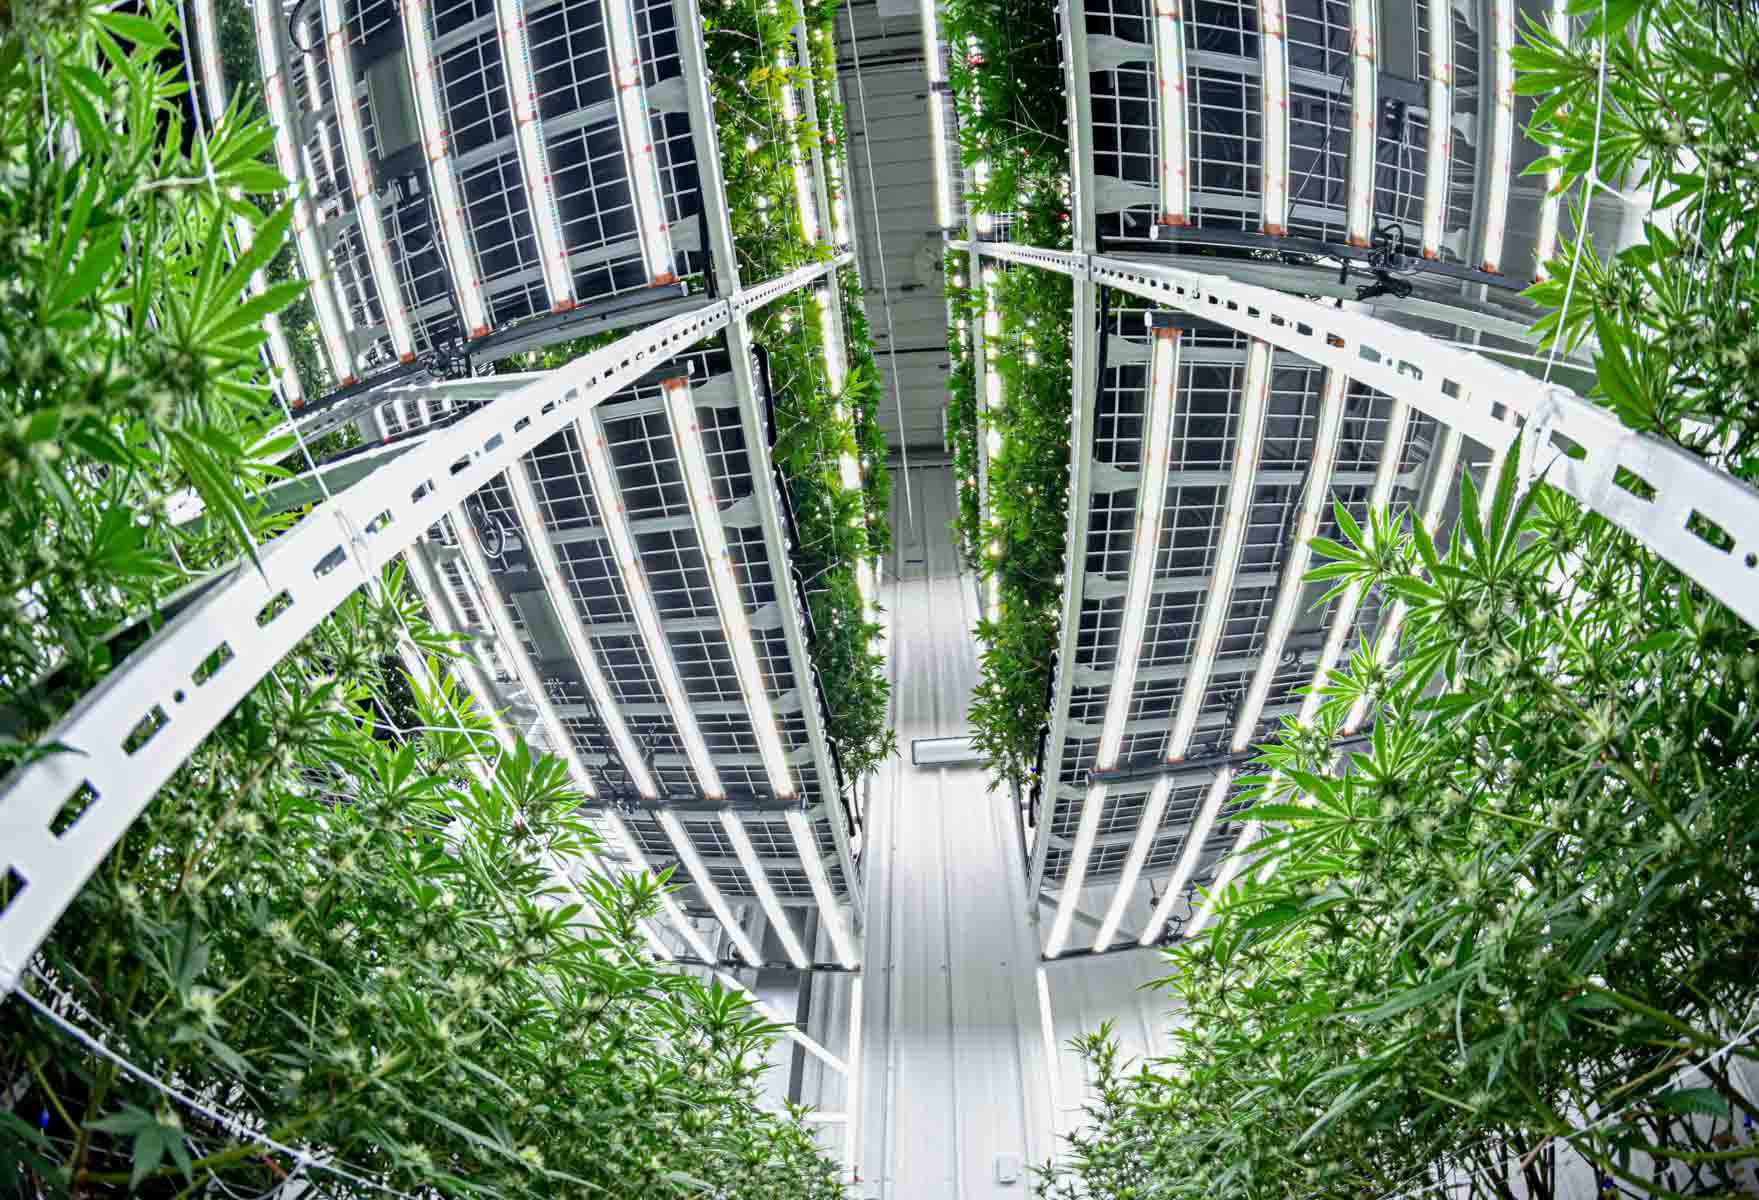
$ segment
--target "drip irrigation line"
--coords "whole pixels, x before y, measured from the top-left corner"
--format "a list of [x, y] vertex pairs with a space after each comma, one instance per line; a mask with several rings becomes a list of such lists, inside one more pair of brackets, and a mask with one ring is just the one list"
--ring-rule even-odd
[[253, 1128], [246, 1119], [199, 1099], [137, 1065], [79, 1026], [61, 1016], [26, 989], [20, 986], [14, 994], [43, 1019], [70, 1038], [139, 1082], [155, 1089], [167, 1098], [208, 1119], [239, 1141], [249, 1142], [292, 1159], [298, 1169], [313, 1169], [328, 1172], [346, 1181], [401, 1200], [419, 1200], [415, 1196], [370, 1178], [351, 1169], [314, 1158], [309, 1151], [294, 1148]]

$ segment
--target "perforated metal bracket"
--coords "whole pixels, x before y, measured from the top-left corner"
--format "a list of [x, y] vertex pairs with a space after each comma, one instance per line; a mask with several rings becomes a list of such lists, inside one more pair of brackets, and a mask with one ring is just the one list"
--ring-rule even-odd
[[1359, 380], [1458, 431], [1493, 451], [1505, 451], [1521, 435], [1524, 467], [1633, 535], [1754, 626], [1759, 626], [1759, 490], [1671, 444], [1624, 427], [1615, 416], [1564, 387], [1538, 384], [1533, 377], [1471, 351], [1359, 312], [1333, 308], [1297, 295], [1164, 265], [978, 242], [979, 253], [1081, 277], [1076, 259], [1084, 259], [1091, 281], [1213, 320]]
[[727, 326], [735, 311], [748, 311], [825, 276], [842, 260], [810, 265], [733, 298], [663, 321], [585, 356], [435, 434], [418, 450], [384, 464], [367, 479], [327, 501], [262, 550], [259, 570], [242, 565], [186, 609], [87, 696], [42, 739], [70, 748], [15, 769], [0, 785], [0, 876], [11, 883], [10, 898], [0, 912], [0, 997], [10, 993], [38, 947], [81, 887], [161, 787], [244, 696], [319, 623], [446, 513], [547, 438], [646, 372]]

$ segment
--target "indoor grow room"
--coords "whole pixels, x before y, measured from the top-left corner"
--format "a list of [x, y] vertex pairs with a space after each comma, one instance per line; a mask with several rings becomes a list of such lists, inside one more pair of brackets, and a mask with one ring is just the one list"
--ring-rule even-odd
[[74, 2], [0, 12], [0, 605], [0, 1194], [39, 1197], [1195, 1198], [1692, 1197], [1759, 1192], [1759, 844], [1759, 497], [1754, 454], [1759, 12], [1720, 0], [928, 0], [161, 0]]

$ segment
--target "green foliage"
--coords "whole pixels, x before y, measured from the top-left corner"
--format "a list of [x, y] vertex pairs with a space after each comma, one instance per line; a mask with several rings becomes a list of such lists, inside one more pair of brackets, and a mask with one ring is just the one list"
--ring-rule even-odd
[[[1541, 1147], [1602, 1116], [1573, 1146], [1635, 1194], [1700, 1194], [1729, 1188], [1753, 1150], [1721, 1140], [1754, 1104], [1733, 1086], [1726, 1061], [1672, 1092], [1673, 1076], [1751, 1023], [1759, 996], [1747, 958], [1759, 930], [1752, 894], [1759, 877], [1759, 635], [1610, 526], [1548, 488], [1516, 498], [1511, 464], [1485, 523], [1469, 485], [1451, 541], [1439, 546], [1405, 519], [1377, 516], [1366, 529], [1340, 516], [1347, 542], [1322, 544], [1318, 578], [1375, 588], [1408, 604], [1398, 659], [1384, 668], [1365, 652], [1333, 677], [1315, 724], [1266, 749], [1257, 818], [1275, 826], [1259, 849], [1276, 872], [1232, 887], [1210, 933], [1173, 951], [1166, 985], [1182, 1008], [1173, 1057], [1139, 1076], [1075, 1147], [1074, 1165], [1047, 1180], [1046, 1195], [1203, 1197], [1370, 1196], [1417, 1187], [1452, 1161], [1474, 1168], [1525, 1154], [1531, 1194], [1550, 1195]], [[1335, 770], [1329, 745], [1353, 701], [1365, 694], [1385, 706], [1369, 747]], [[1632, 1169], [1631, 1151], [1664, 1155], [1653, 1172]], [[1502, 1196], [1508, 1185], [1484, 1177], [1478, 1190]], [[1759, 1058], [1745, 1043], [1734, 1060]]]
[[[396, 568], [349, 600], [253, 689], [185, 763], [107, 857], [42, 948], [23, 983], [134, 1062], [279, 1141], [310, 1150], [312, 1187], [334, 1197], [380, 1194], [323, 1172], [327, 1162], [415, 1195], [526, 1198], [599, 1195], [830, 1200], [841, 1195], [835, 1168], [800, 1121], [761, 1109], [758, 1083], [775, 1033], [741, 997], [650, 963], [641, 922], [658, 907], [658, 883], [581, 870], [597, 844], [563, 763], [520, 742], [504, 747], [449, 673], [460, 646], [433, 630]], [[285, 439], [264, 437], [279, 421], [257, 358], [263, 317], [301, 292], [297, 283], [241, 303], [246, 274], [283, 250], [290, 213], [238, 198], [280, 193], [285, 183], [261, 162], [269, 130], [238, 105], [204, 138], [183, 126], [182, 70], [159, 61], [177, 39], [175, 5], [111, 11], [81, 4], [12, 6], [0, 21], [0, 533], [8, 553], [0, 557], [0, 768], [54, 749], [33, 741], [158, 626], [173, 591], [248, 554], [287, 522], [261, 516], [252, 498], [264, 483], [304, 464]], [[0, 1193], [43, 1197], [267, 1195], [299, 1165], [166, 1098], [14, 1002], [0, 1003]], [[167, 499], [194, 487], [210, 518], [179, 528], [166, 520]], [[224, 235], [236, 216], [254, 227], [256, 251], [233, 262]]]
[[[879, 642], [880, 626], [865, 613], [858, 584], [860, 564], [877, 562], [889, 550], [891, 485], [879, 408], [881, 397], [860, 286], [851, 266], [838, 271], [849, 372], [841, 393], [833, 393], [826, 368], [818, 300], [797, 294], [778, 301], [751, 317], [752, 338], [769, 352], [777, 437], [775, 456], [798, 522], [795, 564], [805, 579], [815, 632], [811, 653], [824, 687], [828, 709], [827, 730], [852, 778], [868, 773], [895, 750], [895, 734], [886, 726], [889, 685]], [[809, 162], [815, 145], [831, 156], [842, 143], [842, 111], [833, 99], [835, 3], [814, 3], [798, 9], [746, 0], [704, 5], [705, 39], [740, 276], [750, 284], [835, 256], [827, 237], [808, 245], [794, 182], [794, 154]], [[843, 487], [841, 464], [847, 453], [863, 468], [859, 492]], [[805, 89], [814, 89], [823, 132], [806, 119]], [[811, 62], [801, 68], [795, 26], [804, 20]], [[796, 89], [799, 116], [787, 121], [783, 87]]]
[[[1061, 623], [1070, 457], [1071, 373], [1071, 293], [1068, 279], [1047, 271], [987, 268], [995, 277], [977, 289], [992, 288], [1001, 322], [1001, 339], [989, 344], [989, 367], [1001, 378], [1001, 402], [976, 419], [985, 437], [995, 434], [999, 448], [988, 459], [988, 509], [960, 531], [966, 561], [976, 568], [985, 596], [995, 595], [994, 614], [979, 623], [982, 646], [979, 681], [969, 710], [975, 736], [1000, 780], [1025, 783], [1035, 766]], [[962, 499], [961, 520], [975, 518], [977, 506]]]
[[[1578, 38], [1561, 48], [1542, 27], [1529, 28], [1516, 54], [1518, 91], [1539, 96], [1530, 136], [1557, 151], [1529, 167], [1530, 175], [1558, 166], [1566, 190], [1594, 172], [1651, 201], [1658, 210], [1644, 227], [1645, 239], [1615, 255], [1599, 254], [1591, 241], [1564, 238], [1547, 276], [1526, 294], [1552, 311], [1536, 329], [1572, 348], [1591, 335], [1600, 340], [1598, 395], [1625, 423], [1712, 456], [1748, 480], [1755, 479], [1759, 427], [1751, 417], [1759, 400], [1759, 322], [1753, 281], [1759, 261], [1759, 226], [1751, 217], [1759, 201], [1759, 167], [1749, 151], [1759, 140], [1759, 28], [1733, 8], [1706, 0], [1670, 0], [1664, 3], [1609, 6], [1609, 22], [1619, 32], [1611, 38]], [[1607, 72], [1603, 99], [1598, 79], [1603, 55]]]

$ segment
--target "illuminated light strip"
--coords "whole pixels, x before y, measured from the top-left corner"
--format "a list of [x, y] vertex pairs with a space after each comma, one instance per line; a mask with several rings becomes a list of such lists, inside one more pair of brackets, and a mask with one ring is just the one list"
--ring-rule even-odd
[[470, 337], [480, 337], [490, 329], [467, 216], [455, 174], [438, 72], [431, 41], [427, 0], [403, 0], [403, 28], [420, 131], [428, 163], [439, 236], [462, 309], [461, 319]]
[[[1085, 799], [1067, 874], [1060, 895], [1052, 926], [1044, 948], [1044, 958], [1057, 958], [1066, 946], [1083, 883], [1107, 799], [1107, 787], [1103, 784], [1090, 786]], [[1044, 837], [1050, 836], [1048, 830], [1039, 834]]]
[[662, 389], [691, 504], [692, 517], [709, 574], [714, 598], [742, 694], [771, 786], [777, 798], [794, 796], [795, 788], [783, 748], [775, 713], [756, 654], [750, 622], [721, 523], [719, 505], [702, 441], [697, 412], [687, 380], [676, 378], [662, 382]]
[[[1128, 564], [1125, 598], [1117, 650], [1097, 758], [1098, 769], [1111, 770], [1116, 764], [1135, 682], [1152, 586], [1157, 567], [1170, 454], [1179, 358], [1179, 329], [1153, 330], [1144, 451], [1137, 493], [1134, 549]], [[1158, 830], [1171, 785], [1164, 778], [1155, 785], [1138, 826], [1114, 895], [1092, 946], [1095, 951], [1107, 949], [1114, 939]]]
[[1271, 382], [1271, 349], [1269, 344], [1254, 338], [1249, 349], [1242, 395], [1242, 410], [1234, 460], [1214, 564], [1214, 572], [1207, 591], [1200, 630], [1165, 749], [1165, 760], [1176, 763], [1185, 757], [1203, 703], [1228, 614], [1251, 507]]
[[218, 123], [223, 116], [226, 108], [225, 88], [215, 31], [216, 23], [211, 0], [193, 0], [192, 9], [207, 108], [212, 122]]
[[718, 815], [723, 829], [733, 845], [735, 852], [759, 902], [792, 964], [801, 970], [810, 966], [811, 960], [772, 886], [741, 818], [734, 812], [723, 810]]
[[1232, 767], [1224, 767], [1216, 774], [1195, 821], [1188, 832], [1179, 862], [1146, 926], [1138, 938], [1138, 945], [1145, 947], [1155, 944], [1196, 869], [1205, 842], [1227, 796], [1233, 777]]
[[1443, 3], [1430, 9], [1428, 103], [1428, 128], [1423, 216], [1422, 252], [1426, 259], [1438, 259], [1440, 255], [1452, 152], [1452, 108], [1453, 76], [1452, 51], [1452, 8]]
[[341, 0], [323, 0], [324, 20], [329, 29], [327, 39], [333, 94], [358, 216], [373, 280], [395, 353], [402, 362], [413, 362], [415, 355], [407, 308], [391, 259], [359, 113], [354, 74]]
[[562, 236], [560, 214], [550, 173], [525, 28], [523, 0], [496, 0], [495, 9], [506, 76], [506, 87], [512, 106], [519, 160], [552, 311], [566, 311], [575, 307], [572, 274]]
[[1284, 0], [1259, 0], [1261, 71], [1263, 202], [1262, 230], [1266, 235], [1281, 236], [1287, 233], [1289, 155], [1288, 66]]
[[1155, 0], [1155, 18], [1154, 31], [1159, 109], [1158, 134], [1158, 179], [1160, 194], [1160, 224], [1172, 226], [1188, 225], [1189, 208], [1188, 143], [1186, 101], [1185, 37], [1182, 19], [1183, 0]]
[[[1464, 438], [1457, 430], [1448, 429], [1434, 463], [1422, 520], [1424, 530], [1433, 538], [1444, 514], [1452, 491], [1453, 476]], [[1376, 650], [1377, 662], [1383, 666], [1391, 660], [1408, 608], [1407, 602], [1401, 598], [1396, 600], [1379, 638]], [[1344, 736], [1354, 736], [1366, 715], [1368, 696], [1358, 697], [1341, 728]]]
[[[1308, 693], [1303, 699], [1297, 718], [1301, 725], [1310, 725], [1323, 699], [1322, 690], [1344, 651], [1344, 645], [1354, 624], [1364, 591], [1359, 583], [1352, 583], [1340, 597]], [[1410, 408], [1403, 400], [1394, 400], [1387, 424], [1384, 444], [1368, 506], [1369, 516], [1387, 509], [1396, 480], [1410, 421]]]
[[1320, 415], [1312, 457], [1313, 471], [1309, 478], [1290, 551], [1279, 586], [1271, 621], [1266, 633], [1262, 655], [1236, 722], [1230, 749], [1237, 753], [1245, 750], [1258, 723], [1298, 609], [1311, 556], [1311, 545], [1331, 494], [1331, 483], [1341, 431], [1348, 380], [1340, 371], [1328, 370], [1324, 382]]
[[589, 414], [580, 420], [576, 429], [587, 460], [589, 478], [611, 552], [619, 569], [642, 640], [689, 761], [703, 794], [710, 799], [725, 799], [725, 791], [693, 713], [629, 530], [628, 520], [597, 414]]
[[[1541, 203], [1535, 250], [1535, 281], [1544, 281], [1547, 277], [1547, 264], [1556, 252], [1561, 214], [1562, 197], [1559, 191], [1562, 179], [1561, 165], [1555, 165], [1547, 170], [1545, 178], [1546, 193]], [[1547, 17], [1550, 34], [1562, 46], [1568, 46], [1571, 32], [1566, 0], [1553, 0]], [[1562, 146], [1550, 146], [1547, 154], [1561, 159], [1564, 152]]]
[[820, 921], [828, 934], [838, 962], [846, 968], [854, 969], [860, 966], [859, 953], [831, 886], [829, 874], [825, 867], [808, 816], [797, 810], [788, 810], [785, 816], [799, 856], [818, 905]]
[[293, 139], [276, 24], [280, 12], [274, 4], [264, 3], [253, 6], [260, 63], [264, 79], [264, 95], [271, 122], [278, 166], [292, 189], [294, 241], [303, 273], [310, 282], [313, 307], [332, 372], [344, 387], [358, 381], [336, 305], [331, 278], [315, 236], [310, 203], [299, 183], [304, 177]]
[[[781, 89], [784, 119], [788, 127], [788, 137], [794, 187], [804, 240], [809, 245], [816, 245], [821, 239], [822, 233], [810, 182], [800, 149], [798, 125], [800, 113], [796, 92], [791, 82], [787, 82], [785, 74]], [[778, 51], [775, 69], [784, 73], [789, 69], [785, 55]]]
[[659, 809], [656, 814], [659, 822], [667, 834], [692, 883], [703, 897], [732, 940], [739, 954], [752, 966], [763, 966], [763, 956], [737, 920], [725, 897], [710, 877], [688, 833], [675, 813], [667, 809]]
[[633, 7], [629, 0], [604, 0], [603, 9], [611, 71], [626, 162], [634, 198], [638, 231], [651, 283], [656, 286], [676, 282], [674, 254], [653, 140], [651, 119], [646, 102]]
[[467, 512], [461, 506], [451, 511], [451, 522], [465, 573], [474, 587], [483, 616], [498, 643], [498, 653], [509, 665], [514, 676], [526, 693], [525, 699], [538, 712], [540, 721], [554, 743], [554, 752], [569, 768], [577, 783], [588, 797], [597, 796], [596, 788], [550, 700], [543, 679], [505, 614], [505, 603], [493, 580], [490, 566], [479, 542], [479, 535]]
[[953, 187], [951, 180], [946, 130], [947, 112], [945, 93], [934, 89], [932, 83], [928, 100], [932, 156], [933, 154], [936, 225], [942, 229], [950, 229], [956, 224], [952, 201]]
[[1515, 0], [1491, 0], [1493, 105], [1488, 187], [1481, 267], [1488, 272], [1499, 272], [1503, 248], [1512, 171], [1515, 115], [1513, 48], [1515, 41]]
[[532, 483], [530, 459], [524, 459], [504, 474], [530, 550], [570, 652], [580, 668], [589, 693], [621, 761], [642, 796], [653, 800], [660, 794], [644, 758], [628, 728], [619, 704], [606, 680], [561, 563], [543, 518], [543, 511]]
[[1350, 245], [1368, 248], [1372, 224], [1379, 114], [1377, 99], [1378, 54], [1377, 33], [1378, 0], [1351, 0], [1352, 26], [1352, 132], [1350, 153], [1347, 234]]

